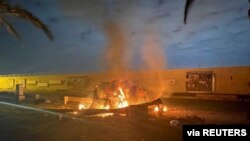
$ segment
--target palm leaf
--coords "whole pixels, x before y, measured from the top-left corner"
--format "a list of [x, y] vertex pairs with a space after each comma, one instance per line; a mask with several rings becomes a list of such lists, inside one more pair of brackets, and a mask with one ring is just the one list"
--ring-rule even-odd
[[7, 21], [2, 17], [0, 17], [0, 24], [4, 25], [6, 28], [8, 32], [16, 38], [20, 40], [21, 40], [21, 38], [17, 32], [9, 22]]
[[[248, 17], [250, 20], [250, 8], [248, 11]], [[250, 0], [248, 1], [250, 4]]]
[[250, 8], [248, 11], [248, 16], [250, 20]]
[[187, 22], [187, 18], [189, 10], [189, 9], [191, 5], [194, 1], [195, 0], [186, 0], [185, 8], [184, 13], [184, 21], [185, 25], [187, 23], [186, 20]]
[[1, 14], [10, 15], [22, 18], [31, 22], [37, 27], [41, 29], [47, 36], [50, 40], [53, 40], [54, 38], [52, 33], [44, 23], [36, 17], [30, 12], [24, 9], [19, 6], [17, 6], [11, 7], [6, 4], [2, 4], [0, 3]]

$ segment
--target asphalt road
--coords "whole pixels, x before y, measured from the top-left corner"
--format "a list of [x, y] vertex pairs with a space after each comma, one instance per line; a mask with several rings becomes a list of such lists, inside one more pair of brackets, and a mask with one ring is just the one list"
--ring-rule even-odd
[[[123, 117], [115, 117], [113, 116], [104, 118], [102, 117], [81, 117], [69, 115], [65, 115], [61, 116], [61, 113], [54, 113], [38, 110], [3, 104], [3, 101], [11, 103], [17, 104], [13, 96], [7, 95], [0, 95], [0, 141], [21, 141], [25, 140], [38, 141], [70, 141], [75, 140], [82, 141], [80, 140], [89, 141], [111, 141], [115, 140], [124, 141], [166, 141], [164, 140], [178, 141], [182, 141], [182, 124], [189, 124], [250, 124], [249, 108], [250, 102], [230, 101], [199, 100], [187, 99], [163, 99], [163, 103], [168, 106], [168, 112], [160, 117], [155, 117], [151, 118], [147, 121], [135, 120], [129, 120]], [[40, 105], [35, 105], [31, 98], [26, 102], [20, 104], [36, 108]], [[176, 120], [180, 123], [177, 127], [171, 126], [170, 123], [172, 120]], [[61, 97], [54, 101], [62, 101]], [[53, 99], [57, 99], [54, 96]]]

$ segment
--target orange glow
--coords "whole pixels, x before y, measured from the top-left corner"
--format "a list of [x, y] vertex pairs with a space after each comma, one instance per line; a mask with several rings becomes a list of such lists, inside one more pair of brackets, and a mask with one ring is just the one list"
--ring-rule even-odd
[[159, 112], [159, 107], [157, 105], [155, 108], [154, 106], [154, 111], [157, 112]]
[[125, 95], [121, 87], [119, 87], [119, 90], [123, 99], [125, 98]]
[[105, 113], [101, 114], [101, 117], [104, 118], [109, 116], [113, 116], [115, 114], [113, 113]]
[[122, 88], [120, 86], [118, 89], [120, 93], [119, 97], [121, 101], [121, 102], [118, 106], [118, 108], [122, 108], [130, 106], [129, 105], [127, 101], [124, 99], [126, 98]]
[[111, 108], [109, 107], [111, 106], [107, 105], [103, 108], [109, 110]]
[[124, 101], [118, 105], [118, 108], [122, 108], [130, 106], [129, 105], [127, 101]]
[[79, 104], [78, 109], [81, 110], [85, 109], [85, 108], [84, 104]]
[[114, 113], [100, 113], [102, 114], [98, 114], [86, 116], [87, 117], [97, 117], [102, 118], [109, 117], [114, 115]]
[[123, 107], [128, 107], [129, 105], [127, 101], [123, 101]]
[[163, 112], [167, 112], [168, 110], [168, 109], [165, 105], [163, 108]]

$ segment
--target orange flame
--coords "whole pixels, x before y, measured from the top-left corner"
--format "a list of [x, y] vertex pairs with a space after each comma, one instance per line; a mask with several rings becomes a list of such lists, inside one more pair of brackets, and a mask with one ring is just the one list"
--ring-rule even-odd
[[118, 88], [120, 93], [120, 97], [119, 97], [121, 100], [121, 102], [118, 106], [118, 108], [122, 108], [130, 106], [129, 105], [125, 98], [126, 98], [122, 88], [120, 87]]
[[78, 109], [80, 110], [85, 109], [85, 108], [84, 104], [79, 104]]
[[154, 106], [154, 111], [157, 112], [159, 112], [159, 107], [157, 105], [155, 108]]

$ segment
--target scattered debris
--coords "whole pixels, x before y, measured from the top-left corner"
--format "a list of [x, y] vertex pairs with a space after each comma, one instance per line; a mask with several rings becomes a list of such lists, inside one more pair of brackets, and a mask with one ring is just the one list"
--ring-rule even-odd
[[180, 125], [180, 122], [177, 120], [171, 120], [170, 123], [170, 125], [176, 127]]
[[45, 101], [46, 104], [50, 104], [51, 102], [52, 101], [48, 99], [46, 100]]
[[188, 115], [186, 116], [178, 119], [178, 120], [183, 122], [184, 123], [204, 123], [205, 122], [205, 118], [203, 117], [198, 116], [194, 115]]
[[58, 117], [59, 121], [62, 121], [63, 119], [62, 113], [61, 115], [60, 113]]
[[36, 94], [35, 96], [35, 100], [39, 100], [41, 98], [39, 94]]
[[45, 99], [41, 98], [36, 100], [35, 99], [34, 103], [37, 104], [45, 103]]

